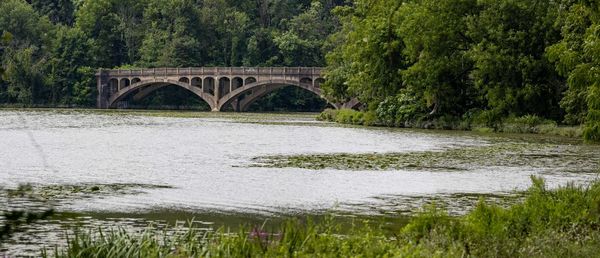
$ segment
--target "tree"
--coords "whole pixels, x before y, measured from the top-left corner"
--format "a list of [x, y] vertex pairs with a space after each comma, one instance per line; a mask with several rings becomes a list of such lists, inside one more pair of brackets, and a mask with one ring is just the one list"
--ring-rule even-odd
[[406, 70], [402, 71], [403, 83], [406, 88], [402, 93], [412, 96], [423, 101], [430, 111], [430, 115], [449, 114], [460, 116], [469, 109], [477, 107], [479, 92], [474, 89], [470, 74], [473, 70], [473, 62], [469, 55], [469, 50], [473, 43], [473, 39], [466, 34], [469, 19], [477, 15], [479, 9], [475, 0], [423, 0], [404, 4], [400, 9], [398, 33], [402, 37], [405, 47], [403, 53], [411, 64]]
[[400, 71], [406, 67], [406, 63], [402, 53], [404, 46], [401, 38], [395, 29], [399, 26], [397, 16], [403, 1], [389, 0], [377, 1], [357, 0], [352, 7], [347, 6], [335, 8], [334, 12], [342, 22], [342, 29], [332, 37], [337, 41], [344, 41], [338, 45], [327, 56], [328, 67], [326, 75], [328, 80], [324, 86], [326, 93], [335, 98], [342, 96], [358, 96], [361, 101], [366, 103], [382, 101], [386, 96], [394, 95], [402, 86], [402, 80]]
[[326, 37], [331, 33], [331, 26], [323, 19], [327, 16], [322, 16], [324, 7], [322, 3], [318, 1], [314, 1], [306, 11], [288, 20], [283, 20], [288, 30], [274, 33], [274, 41], [278, 48], [278, 53], [283, 61], [282, 64], [288, 66], [320, 66], [324, 65], [324, 54], [322, 51]]
[[74, 13], [75, 7], [72, 0], [26, 0], [39, 14], [48, 16], [50, 20], [54, 23], [59, 23], [67, 25], [72, 25], [74, 21]]
[[[243, 58], [246, 51], [245, 42], [248, 36], [250, 28], [250, 19], [247, 13], [240, 11], [233, 7], [223, 0], [206, 0], [203, 4], [199, 11], [201, 15], [201, 22], [205, 27], [211, 29], [202, 31], [202, 39], [211, 43], [206, 45], [208, 51], [206, 59], [211, 60], [210, 64], [222, 66], [229, 66], [240, 65], [244, 62]], [[253, 64], [245, 64], [250, 66]]]
[[89, 103], [80, 99], [76, 101], [73, 99], [77, 94], [81, 98], [81, 94], [75, 92], [75, 86], [88, 80], [87, 76], [94, 80], [94, 73], [90, 74], [86, 69], [81, 70], [92, 62], [88, 52], [91, 44], [91, 40], [87, 39], [84, 33], [77, 28], [60, 27], [57, 33], [57, 36], [52, 47], [51, 58], [49, 62], [50, 67], [49, 78], [51, 91], [50, 96], [50, 103], [55, 105], [59, 104], [66, 105]]
[[600, 1], [572, 1], [564, 0], [561, 5], [564, 9], [558, 20], [561, 31], [562, 39], [547, 49], [548, 56], [556, 65], [556, 70], [562, 75], [568, 78], [567, 83], [568, 87], [560, 104], [566, 111], [565, 122], [571, 124], [586, 123], [584, 137], [589, 141], [600, 141], [600, 72], [598, 72], [600, 68], [600, 11], [596, 8], [600, 5]]
[[474, 62], [475, 69], [471, 75], [475, 82], [475, 86], [483, 91], [487, 107], [502, 115], [508, 115], [513, 114], [519, 116], [530, 114], [559, 120], [562, 114], [557, 104], [560, 100], [563, 80], [555, 71], [545, 54], [546, 47], [560, 40], [559, 30], [555, 29], [554, 24], [558, 11], [558, 4], [553, 1], [545, 1], [487, 0], [479, 1], [481, 12], [469, 22], [469, 35], [477, 43], [470, 49], [470, 55]]
[[1, 58], [2, 68], [2, 83], [0, 80], [0, 100], [10, 103], [20, 103], [30, 105], [43, 102], [46, 91], [46, 83], [44, 74], [46, 74], [47, 52], [50, 47], [54, 32], [53, 27], [47, 17], [41, 16], [28, 4], [24, 1], [18, 0], [7, 0], [0, 2], [0, 24], [0, 30], [2, 33], [2, 54]]
[[197, 38], [201, 36], [199, 14], [192, 0], [177, 0], [173, 1], [157, 0], [149, 3], [144, 10], [144, 17], [146, 17], [145, 25], [148, 29], [140, 49], [141, 58], [139, 64], [143, 66], [153, 67], [164, 66], [180, 67], [189, 66], [199, 66], [203, 64], [203, 46]]
[[95, 58], [93, 66], [110, 68], [133, 63], [138, 59], [137, 50], [141, 42], [144, 31], [139, 29], [141, 23], [141, 19], [146, 1], [130, 0], [83, 0], [76, 13], [76, 27], [84, 33], [88, 38], [92, 39], [89, 55]]
[[16, 49], [17, 48], [34, 46], [38, 47], [41, 51], [46, 51], [45, 47], [49, 45], [52, 39], [53, 30], [52, 25], [48, 19], [36, 13], [32, 7], [22, 0], [4, 0], [0, 2], [0, 14], [0, 32], [10, 34], [11, 38], [6, 47]]
[[34, 47], [9, 51], [6, 54], [3, 65], [5, 67], [4, 76], [4, 80], [8, 83], [7, 92], [9, 100], [13, 100], [19, 103], [31, 105], [42, 99], [37, 97], [42, 95], [46, 89], [45, 88], [44, 74], [45, 60], [36, 60], [34, 54], [38, 50]]

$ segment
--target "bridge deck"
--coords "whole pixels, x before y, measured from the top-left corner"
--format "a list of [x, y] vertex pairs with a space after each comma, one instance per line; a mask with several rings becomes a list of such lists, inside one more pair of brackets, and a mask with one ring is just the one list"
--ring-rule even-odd
[[192, 76], [196, 75], [201, 76], [226, 76], [241, 75], [250, 76], [283, 75], [295, 75], [320, 76], [325, 68], [319, 67], [191, 67], [189, 68], [160, 68], [138, 69], [102, 69], [95, 75], [100, 76], [116, 77], [151, 76]]

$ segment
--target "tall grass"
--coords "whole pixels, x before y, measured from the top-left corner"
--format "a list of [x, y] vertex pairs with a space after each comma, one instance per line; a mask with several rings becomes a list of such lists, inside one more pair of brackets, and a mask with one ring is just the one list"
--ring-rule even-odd
[[101, 232], [75, 232], [69, 240], [66, 248], [56, 250], [52, 256], [44, 252], [44, 256], [65, 257], [596, 257], [600, 252], [600, 181], [584, 187], [570, 184], [555, 190], [548, 190], [542, 179], [532, 178], [533, 185], [529, 189], [525, 200], [508, 208], [486, 202], [482, 199], [473, 211], [462, 217], [451, 217], [444, 210], [434, 206], [427, 207], [398, 232], [389, 232], [380, 227], [367, 226], [373, 224], [357, 224], [346, 230], [332, 219], [317, 223], [309, 221], [291, 220], [284, 223], [275, 231], [266, 231], [261, 228], [248, 228], [232, 233], [222, 229], [216, 232], [199, 232], [192, 229], [174, 234], [158, 233], [150, 230], [139, 234], [134, 234], [119, 230], [107, 233]]

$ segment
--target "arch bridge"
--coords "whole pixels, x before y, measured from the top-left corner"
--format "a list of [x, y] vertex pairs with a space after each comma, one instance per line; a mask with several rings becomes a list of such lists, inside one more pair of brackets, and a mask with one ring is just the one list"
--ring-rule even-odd
[[[222, 111], [225, 107], [230, 106], [236, 111], [246, 111], [252, 103], [261, 97], [277, 89], [287, 86], [296, 86], [312, 92], [325, 99], [320, 87], [325, 80], [322, 74], [324, 68], [312, 67], [202, 67], [198, 68], [167, 68], [99, 70], [97, 74], [97, 87], [99, 92], [97, 102], [97, 108], [127, 108], [129, 99], [140, 100], [156, 90], [169, 85], [174, 85], [185, 89], [194, 94], [207, 103], [213, 111]], [[332, 103], [328, 101], [334, 108], [354, 108], [359, 105], [358, 101], [352, 100], [347, 103]]]

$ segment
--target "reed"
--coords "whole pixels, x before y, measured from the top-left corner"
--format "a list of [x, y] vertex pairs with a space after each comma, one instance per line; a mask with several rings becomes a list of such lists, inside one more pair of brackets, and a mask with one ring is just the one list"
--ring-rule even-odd
[[506, 208], [481, 200], [473, 210], [464, 216], [456, 217], [449, 216], [443, 209], [434, 205], [426, 207], [398, 232], [390, 232], [382, 226], [374, 226], [368, 223], [355, 223], [349, 229], [336, 222], [333, 217], [317, 223], [295, 219], [284, 222], [278, 229], [269, 231], [262, 228], [243, 228], [234, 233], [223, 229], [212, 232], [202, 232], [191, 229], [175, 233], [148, 231], [136, 234], [122, 230], [89, 232], [76, 231], [69, 239], [66, 248], [56, 250], [51, 256], [44, 252], [43, 257], [66, 257], [592, 257], [600, 253], [600, 181], [586, 186], [567, 185], [550, 191], [542, 179], [533, 177], [531, 186], [524, 201]]

